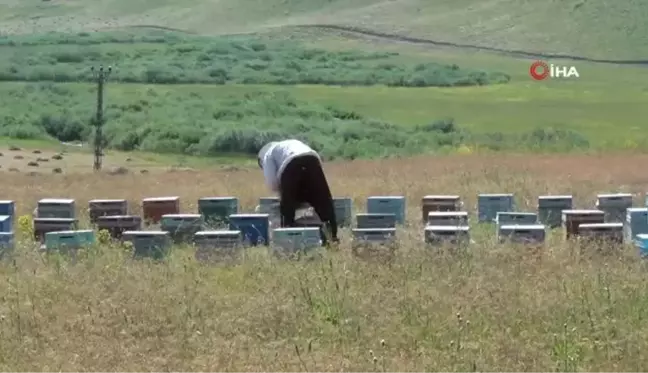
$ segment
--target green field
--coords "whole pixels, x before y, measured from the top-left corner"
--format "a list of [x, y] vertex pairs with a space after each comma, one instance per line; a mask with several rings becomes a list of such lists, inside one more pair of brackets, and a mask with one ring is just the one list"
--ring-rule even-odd
[[218, 34], [265, 32], [292, 25], [332, 24], [363, 28], [386, 33], [414, 36], [427, 39], [505, 49], [567, 54], [610, 59], [645, 59], [648, 54], [648, 24], [644, 21], [648, 15], [648, 4], [640, 0], [615, 1], [605, 0], [553, 0], [541, 1], [519, 0], [413, 0], [391, 1], [369, 0], [344, 1], [340, 0], [223, 0], [219, 1], [191, 0], [183, 2], [140, 0], [111, 0], [87, 4], [79, 0], [44, 2], [40, 0], [7, 0], [0, 5], [0, 30], [6, 33], [24, 33], [58, 31], [80, 32], [148, 25], [154, 25], [188, 30], [199, 33]]

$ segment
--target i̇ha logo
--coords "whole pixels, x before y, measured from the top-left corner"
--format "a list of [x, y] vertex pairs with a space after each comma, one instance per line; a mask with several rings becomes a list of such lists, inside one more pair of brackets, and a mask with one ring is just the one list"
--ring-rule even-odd
[[537, 81], [541, 81], [551, 77], [552, 78], [580, 78], [579, 74], [575, 66], [564, 66], [549, 64], [543, 61], [536, 61], [531, 64], [529, 71], [530, 76]]

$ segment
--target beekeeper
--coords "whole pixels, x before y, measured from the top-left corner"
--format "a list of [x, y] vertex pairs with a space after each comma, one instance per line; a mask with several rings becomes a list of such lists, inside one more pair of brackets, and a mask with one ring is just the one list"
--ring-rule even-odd
[[[297, 209], [304, 204], [309, 204], [318, 216], [323, 224], [323, 228], [330, 233], [333, 242], [338, 242], [337, 227], [333, 198], [325, 175], [322, 166], [322, 162], [319, 154], [306, 144], [296, 139], [291, 139], [275, 142], [271, 142], [263, 146], [258, 155], [258, 164], [262, 168], [266, 184], [271, 190], [279, 195], [280, 203], [281, 227], [296, 227], [295, 217]], [[325, 245], [327, 243], [326, 234], [322, 231], [322, 239]]]

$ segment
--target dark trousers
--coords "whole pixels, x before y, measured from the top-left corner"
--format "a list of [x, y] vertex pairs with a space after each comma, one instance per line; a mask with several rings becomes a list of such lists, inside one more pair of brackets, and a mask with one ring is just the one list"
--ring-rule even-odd
[[[337, 225], [334, 204], [331, 192], [319, 159], [314, 156], [309, 155], [295, 158], [285, 167], [280, 180], [280, 203], [281, 223], [282, 227], [296, 227], [295, 217], [296, 209], [305, 203], [313, 207], [323, 224], [322, 229], [327, 228], [331, 234], [333, 241], [337, 241]], [[325, 233], [321, 230], [323, 243], [327, 244], [327, 238]]]

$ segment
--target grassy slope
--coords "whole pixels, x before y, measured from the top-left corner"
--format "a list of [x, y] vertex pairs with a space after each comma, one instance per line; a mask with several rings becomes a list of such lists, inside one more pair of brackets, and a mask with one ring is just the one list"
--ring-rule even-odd
[[222, 33], [261, 31], [280, 26], [303, 24], [339, 24], [432, 39], [502, 48], [572, 54], [614, 59], [637, 59], [648, 55], [648, 45], [645, 41], [648, 34], [648, 24], [644, 21], [648, 13], [648, 3], [640, 0], [617, 1], [603, 0], [550, 0], [546, 1], [514, 0], [413, 0], [391, 1], [367, 0], [223, 0], [219, 1], [191, 0], [180, 2], [140, 0], [116, 0], [88, 3], [77, 0], [43, 2], [39, 0], [9, 0], [0, 5], [0, 31], [11, 33], [22, 33], [35, 31], [68, 30], [76, 31], [139, 25], [156, 25], [190, 30], [203, 33]]

